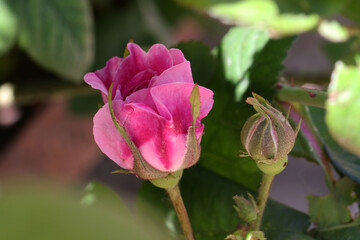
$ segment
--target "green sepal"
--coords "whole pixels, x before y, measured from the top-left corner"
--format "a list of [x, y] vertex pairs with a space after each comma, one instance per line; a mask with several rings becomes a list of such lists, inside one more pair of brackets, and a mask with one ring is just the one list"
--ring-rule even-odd
[[282, 158], [277, 160], [278, 161], [263, 162], [259, 162], [257, 161], [256, 163], [258, 167], [263, 173], [271, 175], [275, 175], [278, 174], [284, 170], [287, 164], [288, 160], [288, 156], [286, 156]]
[[175, 187], [177, 185], [181, 178], [183, 173], [183, 170], [181, 170], [168, 174], [166, 177], [155, 179], [150, 180], [151, 183], [157, 187], [165, 189], [171, 189]]

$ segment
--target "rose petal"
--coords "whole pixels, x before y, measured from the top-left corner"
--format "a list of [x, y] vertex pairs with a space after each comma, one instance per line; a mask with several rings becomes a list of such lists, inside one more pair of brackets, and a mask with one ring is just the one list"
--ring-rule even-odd
[[154, 44], [149, 50], [147, 54], [147, 63], [149, 68], [153, 70], [159, 75], [164, 71], [169, 68], [173, 66], [173, 61], [168, 49], [163, 45], [161, 44]]
[[140, 151], [141, 154], [145, 161], [149, 163], [153, 168], [166, 172], [179, 170], [184, 160], [186, 149], [186, 134], [176, 132], [171, 121], [166, 121], [166, 119], [158, 115], [154, 110], [143, 104], [136, 103], [134, 104], [126, 104], [118, 115], [119, 121], [123, 123], [128, 134]]
[[187, 61], [172, 67], [166, 70], [159, 76], [151, 80], [150, 87], [152, 87], [168, 83], [183, 82], [193, 83], [193, 80], [189, 61]]
[[108, 95], [109, 88], [111, 84], [114, 80], [115, 74], [118, 67], [122, 61], [122, 59], [118, 57], [113, 57], [109, 60], [108, 60], [105, 67], [101, 69], [96, 71], [95, 73], [91, 72], [92, 73], [87, 73], [84, 77], [85, 82], [91, 86], [92, 88], [100, 90], [103, 94]]
[[[192, 117], [190, 99], [190, 95], [193, 88], [195, 84], [189, 83], [172, 83], [170, 84], [166, 84], [153, 87], [150, 91], [158, 111], [160, 115], [164, 117], [168, 120], [173, 122], [175, 128], [175, 132], [179, 133], [186, 134], [188, 129], [192, 124]], [[198, 118], [197, 125], [199, 128], [201, 125], [200, 120], [206, 116], [212, 108], [213, 102], [213, 92], [206, 88], [199, 86], [200, 96], [200, 113]], [[197, 135], [201, 132], [197, 128]]]
[[151, 108], [156, 111], [156, 107], [154, 102], [150, 93], [150, 89], [148, 88], [144, 89], [142, 89], [136, 92], [135, 92], [129, 96], [127, 98], [125, 102], [128, 103], [143, 103], [150, 107]]
[[[112, 160], [116, 163], [121, 167], [125, 169], [132, 169], [134, 161], [133, 156], [130, 149], [127, 144], [122, 138], [120, 134], [115, 127], [111, 117], [108, 104], [105, 104], [96, 114], [94, 118], [94, 125], [93, 132], [95, 141], [101, 150], [103, 152]], [[120, 110], [123, 106], [123, 101], [114, 101], [112, 102], [114, 110]]]
[[135, 75], [141, 72], [146, 70], [145, 61], [146, 63], [146, 54], [137, 44], [133, 43], [128, 43], [127, 45], [130, 55], [124, 58], [123, 59], [116, 72], [113, 80], [114, 84], [113, 89], [119, 89], [121, 93], [122, 101], [127, 95], [131, 94], [126, 90], [133, 86], [129, 86], [129, 81], [134, 78]]
[[122, 82], [121, 87], [121, 94], [123, 99], [126, 99], [128, 96], [137, 91], [148, 87], [150, 82], [150, 79], [153, 77], [154, 73], [153, 71], [147, 69], [142, 71], [141, 71], [136, 74], [131, 79], [126, 82]]
[[181, 50], [175, 48], [171, 48], [170, 50], [169, 48], [169, 52], [172, 58], [173, 62], [173, 64], [174, 66], [186, 61], [186, 60], [182, 52], [181, 51]]

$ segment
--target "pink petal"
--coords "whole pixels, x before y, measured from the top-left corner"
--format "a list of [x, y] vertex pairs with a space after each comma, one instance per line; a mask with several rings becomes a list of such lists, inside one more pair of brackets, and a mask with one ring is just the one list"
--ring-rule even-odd
[[[193, 88], [195, 84], [189, 83], [172, 83], [170, 84], [166, 84], [153, 87], [150, 91], [158, 111], [160, 115], [164, 117], [168, 120], [173, 122], [176, 133], [186, 134], [188, 129], [192, 124], [192, 117], [190, 99], [190, 95]], [[201, 126], [200, 120], [206, 116], [212, 108], [213, 102], [213, 92], [206, 88], [199, 86], [201, 106], [200, 107], [200, 114], [198, 118], [197, 125], [198, 127], [202, 127]]]
[[146, 70], [145, 62], [146, 60], [146, 54], [137, 44], [133, 43], [127, 43], [127, 47], [130, 53], [130, 55], [123, 59], [121, 63], [117, 69], [114, 79], [114, 89], [121, 89], [121, 96], [123, 100], [126, 96], [130, 94], [127, 90], [133, 86], [129, 86], [129, 81], [134, 78], [135, 75], [142, 71]]
[[111, 84], [114, 80], [115, 74], [118, 67], [121, 63], [123, 59], [116, 57], [114, 57], [107, 61], [107, 62], [105, 67], [99, 70], [98, 70], [94, 73], [87, 73], [84, 77], [85, 82], [91, 86], [92, 88], [100, 90], [103, 94], [108, 95], [109, 88]]
[[161, 75], [156, 78], [153, 78], [150, 84], [150, 87], [152, 87], [168, 83], [183, 82], [193, 83], [193, 80], [189, 61], [186, 61], [182, 63], [172, 67], [164, 71]]
[[124, 99], [133, 93], [134, 93], [137, 91], [148, 87], [150, 80], [154, 75], [154, 73], [150, 70], [144, 70], [140, 72], [139, 72], [133, 77], [126, 82], [123, 82], [121, 86], [121, 90], [123, 99]]
[[[108, 104], [105, 104], [96, 114], [94, 118], [94, 126], [93, 130], [95, 141], [101, 150], [103, 152], [112, 160], [116, 163], [121, 167], [125, 169], [132, 169], [134, 161], [133, 156], [130, 149], [127, 144], [122, 138], [120, 134], [115, 127], [110, 115], [109, 108]], [[118, 110], [123, 107], [123, 101], [114, 101], [112, 102], [114, 109]]]
[[169, 48], [169, 52], [173, 60], [173, 64], [174, 66], [186, 61], [186, 60], [181, 50], [175, 48], [171, 48], [170, 50]]
[[125, 102], [128, 103], [143, 103], [155, 110], [156, 110], [156, 107], [154, 102], [150, 93], [150, 89], [148, 88], [144, 89], [142, 89], [136, 92], [135, 92], [126, 98]]
[[169, 51], [164, 45], [160, 44], [154, 44], [149, 50], [147, 54], [147, 59], [148, 67], [153, 70], [159, 75], [164, 71], [169, 68], [173, 66], [173, 61]]
[[185, 156], [186, 148], [186, 134], [178, 133], [175, 131], [173, 124], [157, 114], [154, 110], [143, 104], [134, 103], [132, 104], [125, 104], [123, 110], [118, 114], [119, 121], [124, 123], [125, 128], [130, 137], [138, 148], [144, 159], [147, 162], [154, 168], [165, 172], [178, 170], [182, 165]]
[[127, 58], [131, 58], [131, 61], [138, 69], [142, 70], [146, 69], [146, 54], [144, 50], [138, 45], [134, 43], [128, 43], [127, 46], [128, 49], [130, 54]]

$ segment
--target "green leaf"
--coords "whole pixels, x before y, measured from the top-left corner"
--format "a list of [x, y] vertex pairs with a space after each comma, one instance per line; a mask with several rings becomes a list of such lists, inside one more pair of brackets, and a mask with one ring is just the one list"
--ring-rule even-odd
[[94, 43], [91, 9], [87, 0], [80, 0], [76, 1], [68, 0], [54, 0], [50, 1], [44, 0], [33, 0], [29, 1], [22, 1], [22, 10], [21, 27], [19, 43], [35, 61], [45, 68], [61, 76], [78, 82], [81, 81], [84, 74], [89, 68], [93, 60]]
[[0, 0], [0, 55], [4, 54], [13, 44], [14, 43], [17, 31], [18, 22], [17, 15], [17, 11], [14, 6], [14, 0]]
[[222, 57], [222, 62], [224, 71], [225, 79], [230, 82], [235, 86], [235, 97], [238, 102], [241, 99], [243, 94], [247, 89], [249, 79], [245, 75], [248, 71], [254, 60], [256, 54], [261, 51], [269, 39], [267, 32], [259, 29], [247, 27], [232, 27], [229, 31], [224, 37], [220, 45]]
[[281, 14], [270, 22], [269, 21], [268, 27], [272, 30], [274, 35], [277, 36], [283, 36], [296, 34], [304, 32], [306, 32], [312, 29], [318, 24], [319, 18], [316, 14], [309, 15], [301, 14]]
[[348, 152], [339, 145], [332, 137], [329, 132], [325, 122], [325, 109], [310, 107], [308, 109], [312, 119], [314, 123], [314, 128], [318, 133], [317, 135], [322, 139], [320, 139], [324, 145], [326, 151], [335, 167], [344, 174], [356, 182], [360, 183], [360, 158], [355, 155]]
[[68, 100], [68, 106], [71, 112], [79, 115], [90, 116], [94, 116], [95, 114], [99, 109], [99, 104], [103, 104], [103, 101], [100, 94], [90, 94], [88, 95], [80, 95], [72, 97]]
[[344, 178], [337, 181], [335, 185], [335, 191], [334, 195], [330, 194], [326, 196], [319, 197], [310, 195], [306, 196], [309, 202], [309, 214], [312, 220], [317, 226], [321, 231], [322, 229], [336, 226], [350, 222], [352, 219], [350, 212], [347, 207], [355, 201], [355, 197], [352, 196], [355, 186], [354, 182], [347, 178]]
[[270, 21], [275, 18], [278, 14], [278, 9], [276, 5], [273, 1], [265, 0], [254, 0], [250, 1], [240, 1], [224, 3], [217, 4], [209, 8], [209, 14], [214, 17], [219, 19], [228, 24], [244, 25], [264, 23]]
[[279, 75], [284, 67], [282, 63], [287, 55], [287, 51], [291, 46], [294, 40], [294, 37], [289, 37], [276, 40], [272, 40], [268, 41], [264, 47], [257, 55], [254, 61], [249, 72], [249, 77], [250, 83], [249, 90], [255, 92], [265, 98], [271, 100], [274, 94], [276, 82], [279, 80]]
[[[198, 166], [185, 171], [180, 184], [182, 196], [190, 218], [193, 228], [196, 240], [204, 240], [223, 239], [229, 234], [235, 231], [240, 220], [233, 206], [233, 202], [232, 197], [237, 194], [245, 195], [249, 190], [240, 185], [221, 177]], [[270, 201], [265, 211], [263, 223], [265, 234], [268, 240], [289, 239], [312, 239], [305, 235], [306, 230], [309, 225], [309, 218], [304, 214], [275, 202]], [[151, 204], [157, 210], [162, 211], [162, 217], [158, 218], [159, 224], [165, 225], [169, 226], [175, 236], [179, 236], [180, 233], [176, 217], [169, 201], [164, 192], [156, 188], [146, 181], [140, 190], [138, 202], [139, 210], [147, 211], [142, 206], [145, 204]], [[291, 238], [291, 235], [297, 236], [299, 238]]]
[[349, 151], [359, 156], [360, 156], [360, 120], [359, 122], [360, 115], [359, 111], [360, 105], [360, 71], [359, 67], [347, 66], [340, 62], [338, 62], [335, 67], [330, 84], [328, 89], [329, 95], [326, 105], [327, 112], [326, 117], [326, 122], [333, 137], [340, 145]]
[[107, 60], [114, 56], [122, 57], [127, 44], [130, 39], [134, 39], [135, 42], [140, 45], [145, 45], [153, 42], [153, 41], [143, 24], [139, 8], [135, 1], [133, 1], [124, 8], [107, 9], [104, 13], [97, 15], [95, 25], [96, 45], [96, 56], [92, 70], [96, 70], [104, 67]]
[[84, 190], [84, 193], [82, 199], [80, 200], [80, 204], [84, 207], [89, 208], [102, 207], [106, 208], [108, 206], [116, 206], [116, 209], [112, 209], [113, 212], [114, 210], [119, 214], [125, 214], [130, 215], [130, 211], [122, 200], [120, 196], [106, 186], [101, 183], [96, 181], [93, 181], [88, 183]]
[[309, 214], [312, 220], [320, 229], [326, 227], [330, 227], [349, 222], [351, 220], [351, 216], [348, 209], [344, 206], [339, 204], [334, 197], [330, 195], [322, 197], [317, 197], [310, 195], [307, 198], [309, 202]]
[[347, 225], [345, 225], [333, 228], [334, 229], [329, 229], [320, 233], [321, 239], [328, 240], [340, 240], [338, 239], [345, 240], [353, 240], [357, 239], [360, 235], [360, 223], [359, 219], [358, 219], [353, 222]]
[[[341, 2], [346, 2], [346, 5], [341, 9], [341, 13], [346, 17], [358, 23], [360, 23], [360, 14], [359, 16], [360, 9], [360, 5], [359, 5], [357, 0], [349, 0], [345, 1], [338, 1]], [[336, 0], [332, 0], [334, 1]]]
[[335, 42], [343, 42], [349, 39], [349, 34], [348, 30], [337, 21], [333, 20], [331, 21], [322, 21], [319, 26], [318, 29], [319, 34], [323, 37], [330, 41]]

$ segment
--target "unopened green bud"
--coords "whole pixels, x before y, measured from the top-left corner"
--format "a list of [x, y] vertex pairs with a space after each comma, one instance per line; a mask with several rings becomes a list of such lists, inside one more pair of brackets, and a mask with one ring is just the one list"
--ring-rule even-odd
[[255, 221], [257, 217], [257, 205], [255, 200], [252, 195], [248, 193], [248, 198], [250, 199], [247, 199], [242, 196], [234, 196], [233, 198], [236, 204], [234, 207], [238, 214], [240, 218], [241, 219], [248, 223]]
[[[241, 140], [249, 156], [254, 159], [261, 170], [265, 169], [266, 173], [271, 168], [270, 172], [276, 174], [282, 171], [286, 165], [288, 155], [294, 146], [297, 133], [293, 129], [281, 112], [271, 106], [269, 102], [257, 94], [253, 93], [253, 98], [249, 97], [246, 101], [247, 103], [252, 105], [257, 112], [246, 121], [241, 132]], [[270, 165], [276, 166], [277, 167], [270, 167]]]

